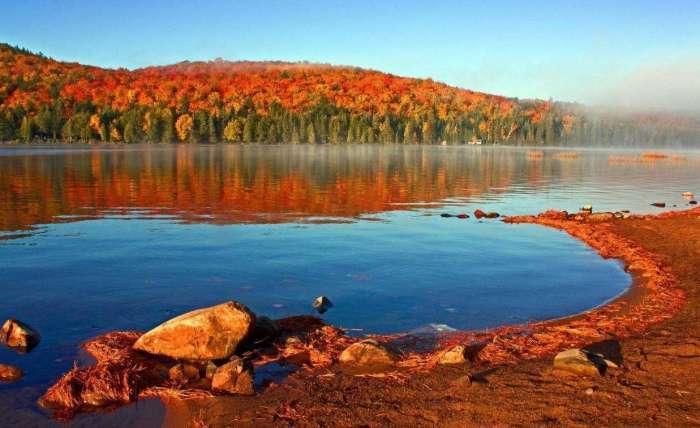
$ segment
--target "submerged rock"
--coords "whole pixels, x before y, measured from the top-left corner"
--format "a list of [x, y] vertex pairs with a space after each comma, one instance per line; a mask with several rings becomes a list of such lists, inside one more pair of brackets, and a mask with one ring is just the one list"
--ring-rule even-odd
[[453, 217], [453, 215], [448, 213], [443, 213], [439, 215], [444, 218], [449, 218]]
[[8, 319], [3, 325], [0, 331], [0, 341], [10, 347], [13, 348], [24, 351], [28, 351], [34, 348], [40, 342], [40, 334], [30, 326], [20, 321], [13, 319]]
[[0, 363], [0, 382], [13, 382], [17, 381], [23, 377], [23, 371], [18, 367], [6, 364]]
[[664, 202], [655, 202], [651, 204], [651, 205], [655, 207], [662, 208], [666, 207], [666, 203]]
[[605, 360], [598, 355], [592, 354], [577, 348], [573, 348], [561, 352], [555, 356], [553, 365], [555, 370], [560, 370], [575, 374], [587, 376], [598, 376], [604, 374], [607, 367]]
[[691, 205], [696, 205], [697, 203], [697, 201], [695, 200], [691, 200], [687, 203]]
[[325, 313], [326, 311], [332, 307], [333, 307], [333, 303], [325, 296], [318, 296], [314, 301], [312, 305], [314, 309], [315, 309], [321, 314]]
[[381, 345], [375, 340], [370, 339], [355, 343], [346, 348], [339, 356], [340, 363], [368, 366], [391, 365], [396, 361], [397, 357], [391, 350]]
[[227, 363], [217, 368], [212, 377], [212, 381], [211, 386], [213, 391], [218, 392], [239, 395], [254, 395], [254, 377], [252, 365], [238, 357], [234, 357]]
[[236, 350], [239, 344], [248, 336], [252, 329], [255, 321], [255, 315], [245, 306], [237, 302], [231, 301], [218, 305], [189, 312], [167, 321], [141, 336], [134, 345], [135, 349], [155, 355], [167, 356], [174, 359], [195, 360], [212, 360], [229, 358]]
[[466, 346], [460, 345], [456, 345], [442, 353], [438, 362], [439, 364], [444, 365], [450, 365], [463, 364], [467, 362], [466, 354], [467, 350]]
[[477, 219], [486, 218], [493, 219], [491, 218], [496, 218], [500, 217], [500, 214], [496, 212], [485, 212], [479, 209], [478, 209], [474, 211], [474, 215]]
[[466, 219], [470, 217], [468, 214], [464, 213], [461, 213], [456, 216], [456, 217], [460, 219]]

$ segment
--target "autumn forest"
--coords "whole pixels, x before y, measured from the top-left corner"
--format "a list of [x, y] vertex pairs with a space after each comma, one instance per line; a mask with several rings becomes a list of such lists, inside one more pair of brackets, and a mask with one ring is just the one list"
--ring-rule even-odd
[[426, 79], [405, 78], [370, 70], [310, 63], [212, 61], [208, 62], [188, 62], [134, 70], [101, 68], [59, 61], [0, 43], [0, 141], [13, 142], [236, 143], [341, 144], [345, 143], [460, 144], [478, 140], [486, 144], [587, 145], [690, 145], [696, 143], [700, 134], [700, 121], [694, 118], [657, 114], [624, 114], [588, 109], [578, 104], [538, 100], [520, 100], [465, 90]]

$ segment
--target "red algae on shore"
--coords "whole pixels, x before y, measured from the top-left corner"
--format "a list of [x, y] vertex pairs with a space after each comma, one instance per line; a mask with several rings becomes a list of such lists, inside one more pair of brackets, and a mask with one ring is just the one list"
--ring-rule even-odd
[[[522, 216], [506, 217], [503, 222], [514, 224], [524, 223], [537, 224], [562, 230], [589, 245], [603, 257], [620, 259], [634, 276], [634, 292], [640, 295], [635, 300], [623, 297], [603, 306], [573, 317], [524, 325], [505, 326], [484, 331], [462, 331], [441, 336], [436, 351], [426, 353], [407, 352], [399, 366], [422, 370], [435, 367], [443, 350], [461, 343], [475, 350], [472, 359], [488, 365], [507, 364], [529, 359], [548, 357], [565, 348], [579, 347], [608, 338], [622, 338], [644, 331], [653, 325], [674, 316], [681, 308], [686, 294], [677, 287], [677, 280], [668, 270], [658, 256], [646, 251], [631, 241], [616, 234], [611, 227], [614, 221], [625, 221], [619, 219], [600, 221], [597, 216], [581, 215], [570, 215], [566, 212], [553, 210], [534, 216]], [[700, 214], [700, 208], [683, 212], [671, 212], [653, 216], [633, 216], [633, 218], [664, 218]]]
[[[515, 363], [524, 360], [548, 357], [565, 348], [581, 347], [609, 338], [623, 338], [645, 331], [652, 325], [672, 317], [681, 309], [685, 296], [675, 278], [659, 257], [614, 232], [614, 223], [627, 220], [587, 215], [571, 215], [562, 211], [549, 211], [539, 215], [507, 217], [503, 220], [510, 224], [529, 223], [560, 229], [589, 245], [603, 257], [620, 259], [634, 276], [634, 287], [630, 295], [603, 306], [573, 317], [524, 325], [506, 326], [484, 331], [461, 331], [428, 338], [409, 334], [375, 335], [370, 337], [399, 351], [400, 357], [394, 367], [384, 370], [382, 378], [400, 380], [414, 372], [427, 372], [436, 367], [444, 350], [457, 345], [465, 345], [467, 359], [481, 365], [490, 366]], [[96, 359], [96, 364], [86, 368], [75, 367], [50, 388], [40, 401], [44, 405], [57, 410], [57, 416], [69, 417], [76, 412], [97, 406], [123, 404], [141, 397], [186, 398], [212, 396], [205, 386], [175, 384], [167, 378], [167, 370], [175, 361], [149, 356], [132, 350], [132, 345], [141, 334], [132, 332], [115, 332], [98, 337], [84, 344], [83, 348]], [[342, 330], [324, 324], [318, 317], [298, 316], [276, 321], [281, 334], [266, 343], [250, 343], [240, 355], [257, 367], [273, 362], [289, 363], [308, 370], [328, 369], [337, 363], [339, 354], [347, 347], [361, 339], [346, 336]], [[631, 216], [635, 219], [671, 218], [678, 216], [700, 215], [700, 207], [682, 212], [673, 212], [652, 216]]]

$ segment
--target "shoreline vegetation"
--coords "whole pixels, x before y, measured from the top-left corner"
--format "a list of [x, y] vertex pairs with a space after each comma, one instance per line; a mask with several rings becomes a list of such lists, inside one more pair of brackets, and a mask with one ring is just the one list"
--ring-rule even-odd
[[626, 113], [588, 108], [579, 104], [539, 100], [524, 100], [475, 92], [424, 79], [407, 78], [359, 68], [306, 63], [228, 61], [192, 62], [133, 70], [102, 68], [58, 61], [12, 46], [0, 43], [0, 141], [35, 142], [65, 142], [165, 143], [374, 144], [497, 144], [587, 146], [696, 146], [700, 132], [700, 118], [663, 113]]
[[[488, 375], [494, 371], [517, 371], [532, 364], [539, 365], [542, 377], [535, 385], [588, 385], [585, 395], [594, 395], [598, 384], [622, 379], [647, 362], [640, 362], [635, 366], [621, 357], [619, 344], [649, 336], [650, 332], [678, 317], [696, 292], [687, 288], [688, 279], [670, 264], [667, 255], [651, 249], [628, 229], [673, 222], [698, 221], [700, 208], [685, 211], [620, 217], [607, 213], [549, 211], [535, 216], [504, 217], [504, 221], [511, 224], [528, 223], [559, 229], [584, 242], [605, 258], [619, 258], [634, 278], [633, 285], [628, 292], [608, 304], [568, 318], [516, 326], [505, 326], [484, 331], [465, 331], [423, 337], [412, 335], [373, 335], [370, 341], [348, 337], [340, 330], [310, 316], [291, 317], [273, 322], [260, 316], [247, 342], [243, 342], [232, 358], [244, 360], [249, 366], [239, 365], [238, 373], [245, 373], [272, 363], [294, 365], [298, 370], [282, 383], [268, 382], [260, 387], [254, 402], [246, 399], [250, 421], [274, 408], [272, 421], [309, 422], [319, 417], [313, 410], [336, 408], [333, 390], [358, 388], [360, 397], [367, 393], [367, 382], [388, 394], [382, 401], [421, 392], [420, 382], [430, 382], [433, 388], [469, 390], [471, 385], [489, 388]], [[211, 393], [205, 376], [182, 377], [183, 364], [194, 364], [196, 374], [211, 362], [191, 362], [165, 358], [131, 349], [141, 334], [134, 332], [113, 332], [88, 341], [82, 347], [97, 360], [94, 366], [76, 367], [59, 380], [42, 398], [42, 403], [57, 410], [57, 417], [71, 417], [74, 413], [106, 405], [124, 404], [144, 397], [160, 397], [181, 422], [203, 418], [201, 408], [218, 408], [203, 423], [218, 425], [225, 424], [222, 415], [238, 414], [240, 407], [235, 398], [217, 397]], [[547, 358], [566, 350], [568, 355], [594, 356], [607, 364], [582, 377], [581, 363], [586, 370], [595, 367], [591, 361], [575, 362], [574, 369], [564, 367], [544, 368]], [[285, 397], [300, 389], [309, 392], [309, 388], [321, 388], [312, 394], [329, 394], [305, 411]], [[496, 397], [488, 408], [491, 415], [482, 421], [504, 422], [501, 404]], [[325, 414], [340, 423], [349, 411], [363, 413], [362, 407], [346, 406], [342, 415]], [[692, 358], [700, 357], [700, 342], [693, 340], [690, 352]], [[367, 421], [377, 421], [378, 416], [373, 413], [362, 417]], [[676, 422], [699, 422], [700, 419], [670, 419]], [[152, 337], [169, 322], [147, 333]], [[391, 422], [409, 421], [397, 415]], [[437, 416], [433, 423], [450, 419]], [[443, 378], [446, 369], [452, 374]]]

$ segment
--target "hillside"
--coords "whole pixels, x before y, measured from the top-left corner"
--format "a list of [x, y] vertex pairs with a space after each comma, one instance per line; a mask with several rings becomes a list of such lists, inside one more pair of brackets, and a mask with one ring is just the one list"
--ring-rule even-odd
[[525, 101], [471, 91], [424, 79], [400, 77], [371, 70], [320, 64], [275, 62], [188, 62], [134, 70], [108, 69], [58, 61], [0, 43], [0, 141], [31, 141], [42, 140], [134, 142], [174, 142], [357, 143], [462, 143], [476, 139], [489, 143], [568, 144], [593, 144], [688, 143], [696, 140], [700, 127], [695, 120], [606, 115], [588, 113], [581, 106], [543, 101]]

